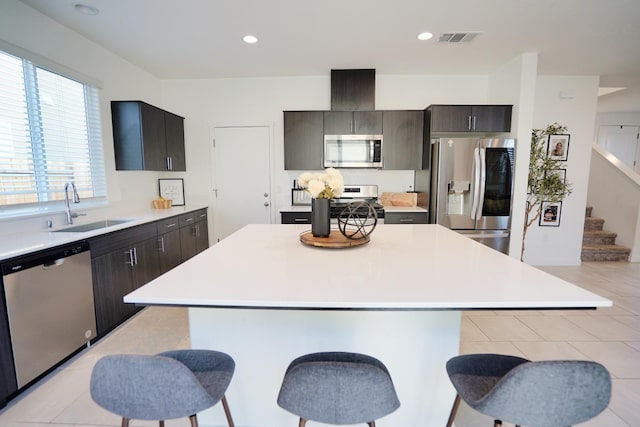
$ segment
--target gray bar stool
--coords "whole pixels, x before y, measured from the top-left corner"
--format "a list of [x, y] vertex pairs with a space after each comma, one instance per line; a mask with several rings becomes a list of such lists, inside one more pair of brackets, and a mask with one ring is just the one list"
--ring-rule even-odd
[[478, 412], [495, 418], [494, 426], [500, 426], [504, 420], [517, 426], [542, 427], [571, 426], [588, 420], [599, 414], [608, 406], [611, 395], [611, 378], [606, 368], [599, 363], [588, 361], [576, 361], [566, 360], [533, 362], [519, 357], [494, 354], [472, 354], [454, 357], [447, 362], [446, 367], [449, 377], [457, 392], [456, 397], [447, 426], [452, 425], [461, 399]]
[[390, 374], [382, 362], [370, 356], [356, 353], [338, 352], [322, 352], [304, 355], [292, 361], [286, 371], [277, 401], [279, 406], [299, 417], [299, 427], [304, 427], [308, 420], [335, 425], [366, 423], [371, 427], [375, 427], [375, 420], [394, 412], [400, 405]]
[[189, 417], [192, 427], [197, 427], [197, 413], [222, 401], [229, 427], [235, 427], [225, 397], [225, 393], [234, 373], [235, 363], [231, 357], [221, 352], [206, 350], [176, 350], [153, 355], [111, 355], [101, 358], [96, 364], [91, 374], [90, 389], [92, 399], [103, 408], [122, 417], [122, 427], [128, 427], [130, 419], [147, 420], [158, 420], [161, 427], [164, 427], [164, 420], [184, 417]]

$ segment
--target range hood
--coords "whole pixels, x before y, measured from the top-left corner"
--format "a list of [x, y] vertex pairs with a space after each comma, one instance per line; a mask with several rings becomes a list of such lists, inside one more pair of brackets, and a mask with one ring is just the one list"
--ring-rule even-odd
[[371, 111], [375, 110], [375, 69], [355, 69], [337, 70], [331, 69], [331, 111]]

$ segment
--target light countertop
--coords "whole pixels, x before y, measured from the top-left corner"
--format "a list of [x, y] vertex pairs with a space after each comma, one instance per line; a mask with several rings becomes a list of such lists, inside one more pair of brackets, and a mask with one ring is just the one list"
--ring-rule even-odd
[[309, 230], [309, 225], [271, 225], [248, 225], [210, 248], [144, 286], [125, 296], [125, 302], [152, 305], [309, 309], [381, 309], [402, 310], [461, 309], [590, 308], [612, 306], [610, 301], [507, 256], [439, 225], [384, 225], [375, 229], [368, 244], [348, 249], [326, 249], [306, 246], [299, 241], [299, 234]]
[[[403, 206], [384, 206], [385, 212], [427, 212], [428, 210], [424, 208], [416, 206], [405, 207]], [[278, 211], [282, 212], [311, 212], [311, 205], [289, 205], [283, 207]]]
[[[103, 234], [124, 229], [201, 209], [207, 205], [188, 205], [174, 207], [167, 209], [150, 209], [123, 215], [111, 216], [104, 218], [97, 215], [89, 217], [80, 217], [74, 220], [74, 224], [62, 227], [58, 227], [48, 230], [39, 230], [30, 232], [2, 235], [0, 241], [0, 261], [38, 251], [97, 236]], [[80, 225], [100, 221], [107, 219], [127, 220], [127, 222], [120, 224], [85, 232], [58, 232], [54, 231]]]

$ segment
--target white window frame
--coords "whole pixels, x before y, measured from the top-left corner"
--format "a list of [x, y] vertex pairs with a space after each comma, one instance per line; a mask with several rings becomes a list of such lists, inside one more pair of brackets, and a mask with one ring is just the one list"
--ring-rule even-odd
[[[22, 59], [24, 73], [26, 77], [24, 84], [24, 91], [32, 95], [31, 99], [38, 99], [37, 87], [33, 86], [29, 80], [28, 76], [33, 74], [38, 68], [76, 82], [82, 84], [84, 91], [84, 103], [86, 114], [86, 129], [90, 168], [92, 196], [83, 198], [83, 208], [106, 205], [107, 199], [106, 176], [105, 172], [100, 119], [99, 89], [103, 86], [100, 82], [15, 46], [0, 40], [0, 52]], [[41, 214], [60, 212], [65, 209], [64, 200], [48, 200], [52, 190], [45, 183], [44, 187], [36, 186], [39, 201], [35, 203], [23, 203], [0, 205], [0, 218], [22, 217]], [[32, 132], [40, 127], [37, 122], [39, 118], [29, 108], [29, 114], [31, 140], [37, 140], [38, 136]], [[46, 174], [42, 165], [34, 165], [36, 181]], [[40, 193], [40, 188], [46, 188], [46, 193]], [[27, 94], [27, 99], [31, 98]]]

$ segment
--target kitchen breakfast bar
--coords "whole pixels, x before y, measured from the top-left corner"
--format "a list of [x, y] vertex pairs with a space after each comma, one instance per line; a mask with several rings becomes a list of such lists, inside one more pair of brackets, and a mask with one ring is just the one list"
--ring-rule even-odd
[[[462, 310], [589, 309], [612, 306], [610, 301], [500, 253], [439, 225], [381, 225], [376, 228], [365, 245], [343, 249], [310, 247], [300, 242], [299, 235], [308, 230], [308, 225], [248, 225], [195, 257], [126, 296], [124, 302], [144, 305], [189, 306], [191, 348], [207, 348], [226, 352], [236, 360], [236, 372], [226, 395], [237, 427], [295, 427], [298, 418], [277, 406], [276, 399], [286, 367], [296, 356], [317, 351], [346, 351], [364, 353], [380, 359], [390, 370], [401, 404], [397, 411], [377, 421], [377, 426], [444, 426], [455, 395], [445, 371], [446, 360], [458, 354]], [[221, 406], [199, 413], [200, 424], [225, 426], [226, 422]]]

